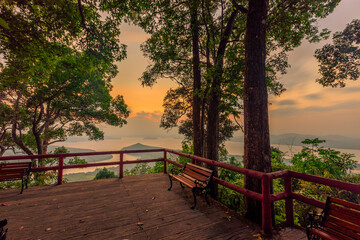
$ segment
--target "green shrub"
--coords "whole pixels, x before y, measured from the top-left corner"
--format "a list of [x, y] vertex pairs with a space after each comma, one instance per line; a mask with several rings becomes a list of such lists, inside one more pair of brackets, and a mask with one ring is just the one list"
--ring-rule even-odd
[[94, 179], [94, 180], [101, 179], [113, 178], [116, 177], [114, 173], [114, 172], [109, 171], [108, 169], [104, 167], [103, 169], [98, 172], [97, 173]]

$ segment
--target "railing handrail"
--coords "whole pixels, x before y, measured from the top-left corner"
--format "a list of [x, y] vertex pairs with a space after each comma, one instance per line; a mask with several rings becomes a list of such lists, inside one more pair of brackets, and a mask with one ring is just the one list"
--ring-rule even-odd
[[243, 168], [229, 164], [217, 161], [211, 160], [197, 156], [180, 152], [175, 151], [170, 149], [164, 149], [168, 152], [171, 153], [188, 158], [192, 159], [196, 161], [200, 161], [205, 163], [211, 165], [223, 168], [237, 172], [242, 174], [260, 179], [267, 173], [265, 173], [249, 169]]
[[[290, 225], [294, 225], [293, 199], [321, 208], [325, 208], [325, 203], [316, 199], [307, 197], [292, 191], [292, 178], [295, 178], [336, 188], [353, 192], [360, 194], [360, 185], [302, 173], [289, 170], [284, 170], [276, 172], [266, 173], [240, 167], [229, 164], [208, 159], [164, 148], [157, 149], [135, 150], [103, 151], [99, 152], [67, 153], [35, 155], [10, 156], [0, 157], [0, 161], [6, 161], [30, 159], [53, 158], [59, 158], [59, 162], [58, 166], [37, 167], [30, 170], [34, 172], [54, 170], [58, 170], [58, 184], [62, 184], [62, 171], [66, 169], [81, 168], [114, 165], [119, 165], [119, 177], [123, 178], [123, 164], [129, 164], [153, 162], [160, 161], [164, 161], [164, 173], [167, 173], [166, 166], [167, 162], [182, 168], [183, 165], [167, 158], [167, 153], [171, 153], [210, 165], [222, 168], [262, 180], [263, 192], [259, 193], [249, 190], [218, 178], [214, 177], [214, 181], [219, 184], [252, 198], [263, 202], [263, 222], [262, 226], [265, 234], [272, 234], [271, 209], [271, 203], [277, 201], [285, 199], [286, 213], [286, 223]], [[64, 165], [63, 160], [68, 157], [83, 156], [108, 155], [111, 154], [120, 154], [119, 161], [104, 162], [70, 165]], [[164, 152], [163, 158], [127, 161], [123, 161], [123, 154], [136, 153], [149, 153], [151, 152]], [[277, 178], [284, 178], [285, 191], [280, 193], [270, 194], [270, 189], [271, 181]]]

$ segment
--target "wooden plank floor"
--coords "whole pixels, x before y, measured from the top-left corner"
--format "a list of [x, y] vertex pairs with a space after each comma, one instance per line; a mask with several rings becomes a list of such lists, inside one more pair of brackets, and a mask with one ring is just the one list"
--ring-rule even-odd
[[[213, 201], [211, 206], [208, 206], [202, 197], [198, 197], [198, 205], [195, 210], [191, 210], [192, 200], [191, 192], [187, 188], [183, 189], [175, 182], [172, 191], [167, 191], [169, 181], [167, 175], [161, 174], [144, 175], [128, 177], [121, 179], [110, 179], [64, 184], [60, 186], [49, 186], [29, 187], [21, 196], [18, 189], [0, 191], [0, 219], [8, 218], [8, 239], [145, 239], [259, 239], [260, 228]], [[287, 232], [286, 238], [282, 238], [279, 234], [276, 239], [301, 239], [298, 233]]]

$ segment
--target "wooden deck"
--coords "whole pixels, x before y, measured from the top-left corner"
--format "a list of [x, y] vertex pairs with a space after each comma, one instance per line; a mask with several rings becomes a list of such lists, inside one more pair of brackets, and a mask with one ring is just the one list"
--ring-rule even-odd
[[[0, 191], [0, 219], [8, 218], [8, 239], [145, 239], [260, 239], [260, 228], [235, 214], [216, 202], [212, 201], [212, 205], [208, 206], [202, 197], [198, 197], [198, 205], [195, 210], [191, 210], [192, 200], [191, 192], [187, 188], [183, 189], [175, 182], [172, 191], [167, 191], [169, 181], [167, 175], [161, 174], [144, 175], [128, 177], [121, 179], [111, 179], [64, 184], [57, 186], [49, 186], [29, 187], [21, 196], [18, 189]], [[305, 234], [298, 230], [287, 230], [280, 235], [276, 236], [273, 239], [305, 239]]]

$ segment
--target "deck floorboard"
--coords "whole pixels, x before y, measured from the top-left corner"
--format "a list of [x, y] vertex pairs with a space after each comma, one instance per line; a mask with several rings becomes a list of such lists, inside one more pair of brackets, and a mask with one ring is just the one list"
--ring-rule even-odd
[[[59, 186], [45, 186], [29, 187], [21, 196], [16, 189], [4, 190], [0, 191], [0, 219], [8, 218], [8, 239], [131, 239], [259, 239], [260, 228], [214, 201], [208, 206], [203, 197], [198, 197], [198, 204], [195, 210], [189, 209], [193, 202], [191, 191], [187, 188], [183, 189], [175, 182], [171, 191], [167, 190], [169, 183], [167, 175], [161, 174], [144, 175], [127, 177], [120, 179], [111, 179], [63, 184]], [[283, 238], [279, 234], [276, 239], [306, 239], [299, 237], [299, 233], [287, 229]]]

